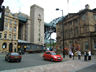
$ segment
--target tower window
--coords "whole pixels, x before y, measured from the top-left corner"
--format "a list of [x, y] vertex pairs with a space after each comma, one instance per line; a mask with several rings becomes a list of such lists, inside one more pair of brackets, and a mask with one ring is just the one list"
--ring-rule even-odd
[[7, 34], [4, 34], [4, 39], [7, 39]]

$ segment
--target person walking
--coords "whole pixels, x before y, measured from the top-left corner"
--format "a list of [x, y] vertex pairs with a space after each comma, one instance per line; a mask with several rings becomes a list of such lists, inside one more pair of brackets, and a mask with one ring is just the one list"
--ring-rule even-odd
[[48, 48], [46, 48], [46, 51], [50, 51], [50, 49]]
[[84, 54], [84, 61], [87, 61], [88, 51], [85, 51]]
[[69, 58], [72, 58], [73, 54], [73, 53], [70, 49], [69, 51]]
[[88, 54], [88, 60], [91, 60], [91, 51], [89, 49]]
[[74, 56], [75, 56], [73, 52], [72, 53], [73, 60], [74, 60]]
[[78, 60], [82, 59], [81, 58], [81, 51], [79, 49], [77, 52], [78, 56]]

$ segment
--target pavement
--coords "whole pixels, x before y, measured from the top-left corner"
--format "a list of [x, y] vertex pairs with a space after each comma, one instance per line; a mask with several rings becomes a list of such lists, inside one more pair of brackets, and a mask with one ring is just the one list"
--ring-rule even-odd
[[84, 57], [82, 55], [81, 60], [78, 60], [76, 56], [74, 59], [73, 61], [73, 59], [69, 59], [69, 58], [67, 55], [63, 60], [62, 62], [56, 62], [53, 64], [49, 64], [45, 65], [35, 66], [23, 68], [18, 69], [8, 70], [0, 71], [3, 72], [76, 72], [80, 70], [90, 66], [96, 64], [96, 56], [92, 56], [92, 60], [90, 61], [84, 61]]

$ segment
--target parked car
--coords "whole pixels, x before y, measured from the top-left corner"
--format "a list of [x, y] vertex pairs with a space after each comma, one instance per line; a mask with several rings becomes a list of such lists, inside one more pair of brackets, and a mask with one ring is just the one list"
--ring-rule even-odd
[[5, 61], [9, 61], [7, 62], [14, 61], [21, 62], [22, 57], [19, 53], [15, 52], [10, 53], [6, 54], [5, 59]]
[[53, 51], [47, 51], [43, 54], [43, 58], [44, 60], [57, 61], [62, 61], [63, 59], [61, 55], [55, 55], [57, 54]]

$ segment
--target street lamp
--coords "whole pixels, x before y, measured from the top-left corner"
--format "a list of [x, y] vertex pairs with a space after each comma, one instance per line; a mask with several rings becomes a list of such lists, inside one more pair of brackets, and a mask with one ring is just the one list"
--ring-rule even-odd
[[51, 48], [51, 38], [52, 28], [51, 26], [49, 31], [50, 35], [50, 50]]
[[[63, 47], [62, 45], [63, 49], [63, 58], [65, 58], [65, 50], [64, 46], [65, 48], [64, 41], [64, 29], [63, 18], [62, 20], [62, 26], [63, 38]], [[63, 17], [63, 10], [61, 10], [58, 8], [56, 8], [56, 11], [60, 11], [58, 10], [62, 11], [62, 19]]]

